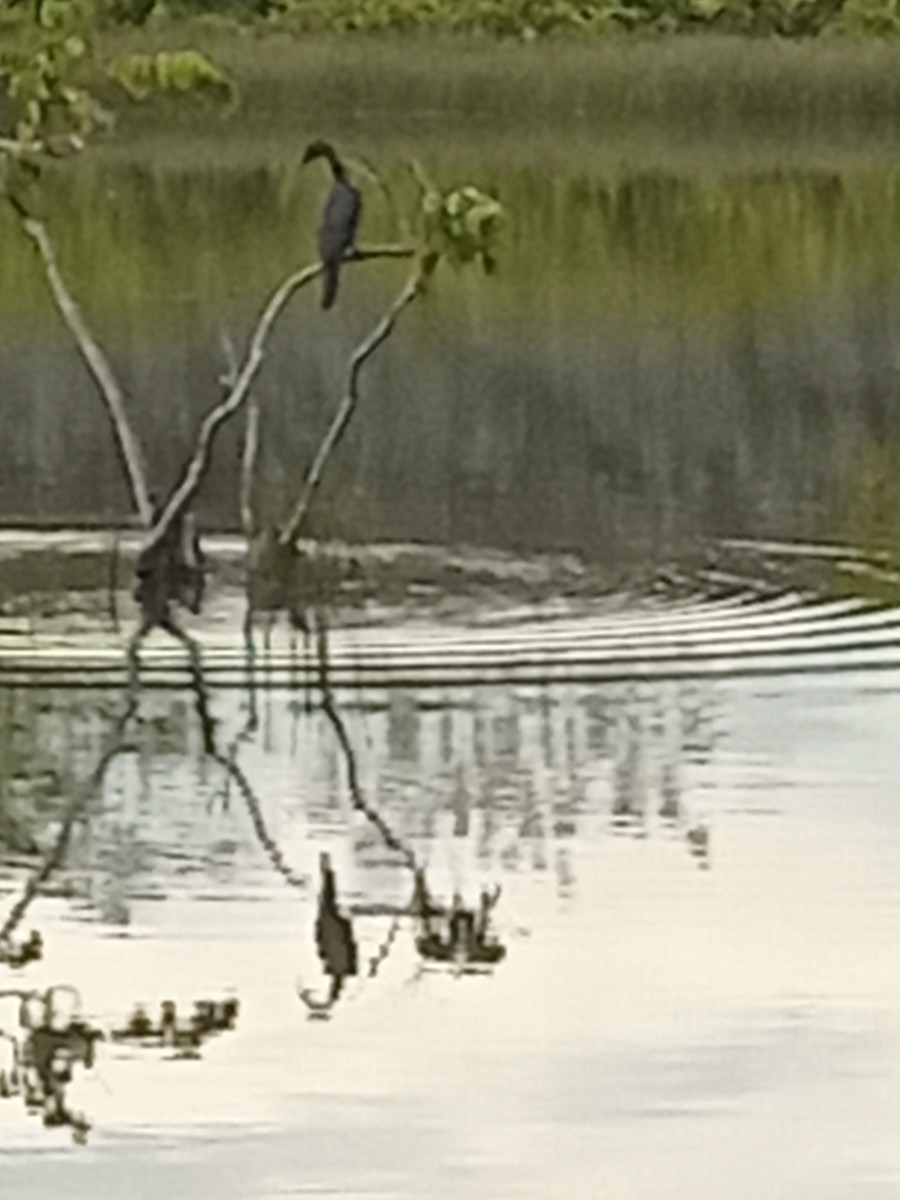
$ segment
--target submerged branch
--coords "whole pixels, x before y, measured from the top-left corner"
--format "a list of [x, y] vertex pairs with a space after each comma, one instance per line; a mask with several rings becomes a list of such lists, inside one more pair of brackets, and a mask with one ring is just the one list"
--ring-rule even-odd
[[[295, 293], [316, 279], [323, 270], [322, 263], [315, 263], [287, 277], [271, 295], [254, 329], [246, 356], [227, 395], [203, 420], [194, 453], [186, 466], [181, 479], [149, 533], [143, 552], [150, 552], [157, 546], [177, 519], [194, 501], [210, 464], [214, 440], [221, 426], [241, 408], [247, 399], [252, 384], [263, 362], [268, 341], [278, 317]], [[348, 257], [348, 262], [362, 262], [383, 258], [411, 258], [416, 253], [412, 248], [397, 245], [361, 248]]]
[[314, 495], [321, 482], [325, 466], [348, 425], [359, 400], [359, 376], [365, 363], [391, 334], [401, 314], [422, 292], [434, 264], [428, 257], [420, 258], [408, 281], [387, 312], [369, 336], [357, 348], [350, 359], [346, 391], [307, 474], [303, 490], [292, 515], [279, 536], [279, 543], [283, 546], [293, 544], [299, 538]]
[[53, 245], [45, 225], [15, 203], [24, 232], [34, 243], [40, 255], [55, 302], [65, 322], [75, 339], [82, 356], [96, 383], [112, 424], [125, 468], [134, 504], [142, 523], [149, 527], [154, 521], [142, 452], [127, 417], [123, 394], [105, 354], [93, 336], [61, 273]]

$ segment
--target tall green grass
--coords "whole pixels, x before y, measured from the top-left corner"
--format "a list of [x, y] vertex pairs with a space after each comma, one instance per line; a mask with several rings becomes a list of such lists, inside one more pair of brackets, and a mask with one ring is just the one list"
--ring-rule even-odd
[[142, 46], [197, 45], [215, 57], [236, 79], [243, 97], [238, 111], [228, 116], [196, 104], [129, 106], [108, 152], [139, 159], [143, 152], [197, 162], [267, 162], [292, 156], [310, 131], [397, 150], [398, 156], [439, 150], [441, 157], [464, 160], [471, 146], [496, 147], [498, 154], [523, 160], [546, 153], [552, 165], [556, 146], [613, 161], [692, 159], [701, 166], [713, 145], [745, 160], [750, 156], [822, 161], [839, 153], [858, 158], [900, 148], [900, 44], [843, 41], [802, 43], [718, 37], [521, 44], [445, 38], [297, 38], [250, 29], [228, 32], [201, 22], [109, 37], [104, 48], [109, 54]]

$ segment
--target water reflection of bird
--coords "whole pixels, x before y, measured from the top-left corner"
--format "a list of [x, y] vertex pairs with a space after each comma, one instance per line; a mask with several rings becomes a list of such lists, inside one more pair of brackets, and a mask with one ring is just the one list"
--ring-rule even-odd
[[353, 250], [362, 207], [361, 195], [348, 179], [345, 166], [333, 147], [325, 141], [315, 140], [307, 146], [302, 160], [304, 165], [318, 158], [326, 159], [332, 171], [333, 183], [326, 200], [319, 231], [319, 255], [324, 268], [324, 282], [321, 307], [328, 309], [334, 304], [337, 294], [341, 264], [349, 252]]
[[320, 857], [321, 884], [315, 928], [315, 940], [318, 954], [324, 969], [331, 981], [327, 998], [324, 1002], [316, 1001], [307, 988], [301, 991], [300, 995], [312, 1014], [326, 1015], [339, 998], [346, 978], [358, 974], [358, 949], [350, 919], [343, 915], [338, 907], [336, 877], [328, 854], [322, 853]]
[[340, 912], [337, 901], [336, 877], [328, 855], [323, 853], [320, 857], [321, 885], [319, 905], [315, 929], [316, 945], [327, 974], [335, 976], [356, 975], [358, 960], [357, 948], [351, 921]]

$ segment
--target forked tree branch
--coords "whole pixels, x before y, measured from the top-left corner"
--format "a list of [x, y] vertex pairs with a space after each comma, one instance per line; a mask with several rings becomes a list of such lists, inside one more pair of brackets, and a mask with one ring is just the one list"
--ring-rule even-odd
[[[254, 329], [246, 356], [227, 395], [203, 420], [194, 453], [185, 468], [181, 479], [149, 533], [142, 552], [151, 552], [165, 536], [172, 525], [193, 503], [209, 467], [215, 436], [226, 421], [241, 409], [247, 398], [252, 384], [263, 362], [268, 340], [279, 315], [293, 295], [318, 277], [323, 270], [322, 263], [315, 263], [287, 277], [270, 297]], [[384, 258], [412, 258], [417, 251], [409, 247], [396, 245], [361, 248], [348, 256], [348, 262], [361, 262]]]
[[347, 427], [359, 401], [359, 378], [364, 364], [391, 334], [401, 313], [421, 294], [434, 267], [434, 260], [424, 255], [418, 261], [406, 284], [384, 316], [372, 332], [357, 348], [350, 359], [346, 391], [308, 471], [301, 495], [291, 516], [279, 535], [279, 544], [283, 546], [291, 545], [299, 538], [314, 496], [321, 482], [325, 466]]

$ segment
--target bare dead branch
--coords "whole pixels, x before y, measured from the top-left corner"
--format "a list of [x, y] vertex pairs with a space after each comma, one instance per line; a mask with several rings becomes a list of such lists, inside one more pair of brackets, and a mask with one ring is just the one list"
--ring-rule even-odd
[[348, 425], [359, 401], [359, 377], [365, 363], [391, 334], [400, 315], [421, 293], [433, 264], [429, 266], [427, 259], [420, 258], [407, 282], [387, 312], [369, 336], [354, 351], [349, 364], [346, 391], [309, 469], [301, 495], [291, 516], [279, 535], [279, 544], [285, 546], [295, 543], [300, 535], [314, 495], [320, 484], [326, 464]]
[[[242, 407], [248, 397], [251, 386], [263, 362], [267, 343], [278, 317], [294, 294], [317, 278], [323, 270], [321, 263], [315, 263], [287, 277], [272, 294], [263, 311], [253, 332], [245, 359], [227, 396], [203, 420], [194, 453], [186, 466], [181, 479], [149, 533], [143, 552], [148, 553], [156, 547], [177, 519], [194, 501], [210, 464], [214, 439], [222, 425]], [[348, 262], [362, 262], [385, 258], [411, 258], [416, 253], [412, 248], [394, 245], [360, 248], [348, 256]]]
[[260, 407], [256, 398], [251, 396], [248, 405], [241, 469], [240, 494], [240, 512], [242, 529], [248, 541], [253, 535], [255, 525], [252, 502], [253, 494], [253, 483], [259, 444]]
[[[242, 530], [249, 543], [254, 530], [254, 518], [252, 508], [252, 492], [256, 461], [258, 453], [260, 412], [258, 401], [252, 393], [247, 398], [247, 414], [241, 464], [239, 496], [239, 509]], [[223, 329], [220, 339], [226, 363], [226, 371], [219, 381], [229, 390], [234, 386], [240, 370], [233, 342], [227, 331]]]
[[153, 523], [153, 515], [142, 452], [127, 417], [123, 393], [104, 353], [92, 334], [61, 273], [54, 248], [47, 229], [42, 222], [14, 207], [19, 211], [23, 230], [34, 243], [40, 255], [54, 300], [65, 322], [75, 339], [82, 356], [96, 383], [112, 424], [125, 468], [135, 508], [143, 524], [148, 527]]

